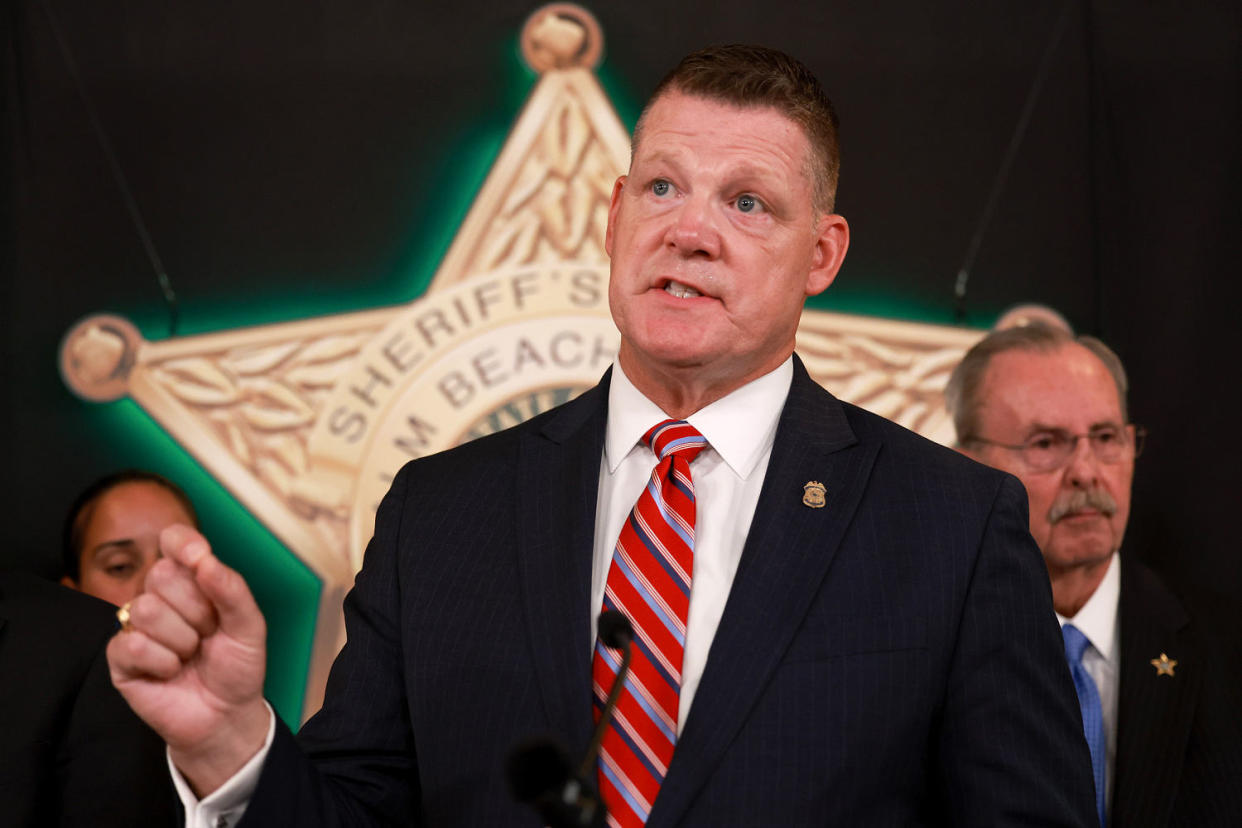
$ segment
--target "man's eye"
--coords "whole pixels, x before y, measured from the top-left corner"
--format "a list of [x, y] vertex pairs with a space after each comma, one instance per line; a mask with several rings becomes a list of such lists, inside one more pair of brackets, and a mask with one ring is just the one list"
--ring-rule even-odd
[[132, 563], [121, 563], [109, 565], [105, 567], [105, 573], [111, 577], [116, 578], [126, 578], [132, 575], [136, 568]]
[[661, 179], [653, 182], [651, 186], [651, 192], [658, 197], [665, 197], [672, 191], [671, 183], [666, 180]]
[[1116, 429], [1109, 428], [1098, 430], [1092, 434], [1092, 438], [1097, 444], [1104, 445], [1111, 445], [1121, 441], [1120, 432]]
[[762, 203], [753, 195], [745, 194], [736, 199], [737, 208], [740, 212], [747, 213], [761, 211], [763, 207]]
[[1055, 435], [1040, 435], [1030, 439], [1027, 443], [1028, 448], [1043, 452], [1052, 450], [1058, 446], [1063, 440]]

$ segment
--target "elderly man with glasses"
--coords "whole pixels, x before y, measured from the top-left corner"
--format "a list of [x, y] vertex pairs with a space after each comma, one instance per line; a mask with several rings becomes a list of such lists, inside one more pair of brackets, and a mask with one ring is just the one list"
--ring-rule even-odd
[[1242, 825], [1242, 707], [1238, 707], [1236, 664], [1226, 659], [1221, 626], [1190, 615], [1204, 606], [1179, 600], [1145, 565], [1119, 554], [1128, 518], [1135, 461], [1143, 447], [1145, 429], [1128, 421], [1127, 380], [1120, 358], [1100, 340], [1038, 323], [993, 332], [974, 346], [955, 369], [945, 393], [962, 453], [1016, 475], [1025, 485], [1030, 499], [1030, 528], [1045, 560], [1092, 757], [1101, 825]]

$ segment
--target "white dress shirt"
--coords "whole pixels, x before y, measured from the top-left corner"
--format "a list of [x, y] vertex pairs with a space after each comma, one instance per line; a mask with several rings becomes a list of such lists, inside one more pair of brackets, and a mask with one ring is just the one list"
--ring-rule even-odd
[[[779, 416], [787, 398], [793, 374], [791, 357], [775, 369], [686, 418], [710, 444], [690, 464], [696, 499], [695, 545], [677, 724], [680, 735], [699, 682], [736, 572], [768, 466]], [[605, 447], [601, 464], [597, 500], [592, 577], [592, 608], [601, 608], [614, 548], [622, 527], [658, 460], [641, 438], [646, 431], [669, 416], [638, 391], [618, 365], [614, 363], [610, 387]]]
[[1110, 560], [1108, 570], [1095, 591], [1075, 616], [1067, 618], [1057, 614], [1059, 624], [1073, 623], [1084, 635], [1090, 644], [1084, 652], [1082, 662], [1085, 669], [1095, 683], [1100, 697], [1106, 739], [1105, 794], [1106, 809], [1110, 811], [1114, 777], [1117, 736], [1119, 674], [1118, 611], [1120, 592], [1120, 572], [1121, 564], [1119, 553], [1115, 551]]
[[[680, 735], [705, 665], [734, 577], [766, 473], [779, 416], [788, 395], [793, 375], [791, 356], [776, 369], [693, 414], [687, 419], [710, 443], [690, 465], [696, 496], [695, 550], [688, 621], [683, 660], [678, 722]], [[604, 455], [601, 459], [592, 572], [592, 607], [601, 608], [613, 550], [623, 524], [657, 462], [654, 454], [641, 440], [647, 429], [669, 417], [631, 384], [618, 364], [614, 364], [610, 386]], [[274, 711], [265, 744], [251, 760], [222, 786], [200, 802], [169, 759], [169, 767], [185, 810], [187, 828], [229, 828], [239, 821], [254, 790], [275, 733]]]
[[185, 810], [185, 828], [231, 828], [241, 820], [261, 774], [263, 764], [273, 742], [276, 725], [276, 713], [266, 701], [269, 713], [269, 727], [264, 744], [257, 753], [222, 786], [201, 800], [197, 798], [184, 778], [173, 764], [170, 753], [166, 752], [170, 772], [179, 797]]

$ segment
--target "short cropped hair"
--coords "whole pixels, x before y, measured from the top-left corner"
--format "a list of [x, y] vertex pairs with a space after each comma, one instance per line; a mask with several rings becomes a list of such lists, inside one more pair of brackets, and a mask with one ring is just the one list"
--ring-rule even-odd
[[1075, 335], [1064, 329], [1038, 322], [991, 332], [972, 347], [953, 371], [945, 390], [946, 405], [954, 423], [958, 445], [965, 445], [980, 436], [980, 389], [991, 361], [996, 355], [1010, 351], [1053, 352], [1069, 344], [1078, 344], [1098, 357], [1110, 373], [1116, 386], [1123, 423], [1128, 421], [1128, 381], [1124, 367], [1118, 355], [1099, 339], [1086, 335]]
[[62, 530], [62, 574], [76, 583], [81, 579], [80, 562], [85, 530], [100, 499], [111, 490], [126, 483], [143, 482], [158, 485], [173, 495], [189, 516], [195, 528], [199, 528], [198, 516], [189, 498], [181, 488], [166, 478], [153, 472], [137, 469], [129, 469], [107, 475], [95, 481], [79, 494], [68, 511]]
[[772, 107], [802, 127], [811, 147], [810, 174], [814, 189], [814, 208], [823, 213], [832, 213], [839, 179], [840, 157], [838, 137], [839, 120], [834, 107], [814, 74], [799, 61], [777, 50], [759, 46], [735, 44], [709, 47], [686, 56], [659, 84], [643, 110], [633, 134], [632, 151], [638, 147], [647, 113], [656, 100], [670, 91], [744, 108]]

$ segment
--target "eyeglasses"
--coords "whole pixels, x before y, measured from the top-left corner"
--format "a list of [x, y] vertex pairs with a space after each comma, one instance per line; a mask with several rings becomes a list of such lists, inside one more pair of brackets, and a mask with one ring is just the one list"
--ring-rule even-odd
[[1138, 457], [1144, 447], [1147, 431], [1144, 427], [1130, 424], [1124, 426], [1108, 425], [1095, 428], [1085, 434], [1075, 434], [1059, 429], [1039, 431], [1021, 444], [1007, 444], [980, 437], [968, 437], [962, 443], [980, 443], [1019, 452], [1027, 466], [1037, 472], [1051, 471], [1061, 467], [1075, 454], [1079, 439], [1086, 438], [1097, 460], [1102, 463], [1111, 464]]

